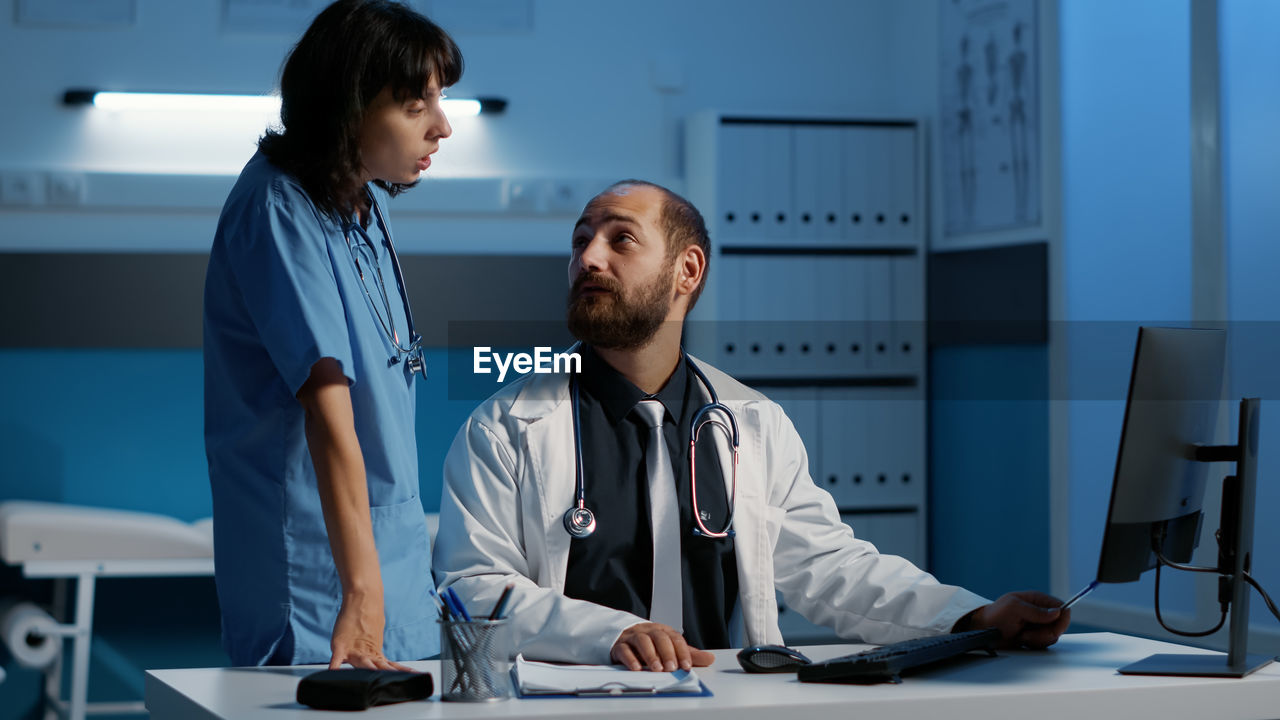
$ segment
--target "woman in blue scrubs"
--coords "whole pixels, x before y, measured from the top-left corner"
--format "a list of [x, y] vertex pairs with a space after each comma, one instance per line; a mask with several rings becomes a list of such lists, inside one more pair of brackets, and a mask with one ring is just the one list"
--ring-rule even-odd
[[442, 90], [458, 81], [464, 65], [458, 47], [444, 31], [400, 2], [340, 0], [321, 12], [289, 55], [281, 79], [283, 130], [267, 132], [225, 202], [211, 250], [204, 302], [205, 436], [214, 508], [216, 582], [222, 615], [224, 646], [236, 665], [324, 663], [386, 669], [439, 652], [432, 600], [429, 541], [420, 499], [414, 426], [415, 384], [422, 360], [388, 225], [386, 199], [414, 186], [451, 128], [441, 108]]

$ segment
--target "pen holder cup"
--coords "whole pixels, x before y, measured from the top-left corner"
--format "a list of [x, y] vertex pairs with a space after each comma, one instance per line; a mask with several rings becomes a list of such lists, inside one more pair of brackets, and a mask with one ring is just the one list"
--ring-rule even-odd
[[446, 701], [485, 702], [509, 699], [513, 691], [510, 675], [510, 661], [512, 646], [511, 634], [508, 619], [496, 620], [441, 620], [441, 698]]

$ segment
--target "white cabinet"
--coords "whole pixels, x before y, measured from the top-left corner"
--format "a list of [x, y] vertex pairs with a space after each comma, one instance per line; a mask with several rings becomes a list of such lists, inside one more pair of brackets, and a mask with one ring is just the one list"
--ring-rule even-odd
[[[844, 521], [883, 552], [899, 554], [924, 567], [927, 559], [925, 257], [922, 131], [915, 121], [829, 118], [740, 117], [704, 112], [686, 123], [687, 193], [705, 215], [714, 245], [708, 295], [689, 330], [691, 344], [725, 370], [767, 394], [784, 408], [806, 444], [813, 481], [832, 495]], [[785, 638], [811, 641], [833, 636], [786, 609], [779, 615]]]

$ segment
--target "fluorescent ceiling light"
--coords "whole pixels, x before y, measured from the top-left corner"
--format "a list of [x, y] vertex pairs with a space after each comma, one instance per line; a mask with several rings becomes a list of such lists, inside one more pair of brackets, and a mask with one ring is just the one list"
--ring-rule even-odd
[[267, 112], [279, 110], [280, 98], [272, 96], [194, 94], [164, 93], [96, 92], [92, 101], [93, 106], [107, 110], [166, 110], [221, 111], [235, 112], [240, 111]]
[[441, 106], [446, 115], [450, 117], [467, 117], [479, 115], [482, 111], [482, 104], [480, 100], [472, 99], [462, 99], [446, 98], [441, 101]]
[[[118, 92], [79, 89], [65, 91], [63, 102], [68, 105], [89, 105], [108, 110], [177, 110], [211, 112], [236, 112], [279, 113], [280, 97], [272, 95], [254, 95]], [[471, 99], [448, 98], [442, 101], [442, 106], [447, 116], [460, 117], [503, 112], [507, 103], [506, 99], [487, 97]]]

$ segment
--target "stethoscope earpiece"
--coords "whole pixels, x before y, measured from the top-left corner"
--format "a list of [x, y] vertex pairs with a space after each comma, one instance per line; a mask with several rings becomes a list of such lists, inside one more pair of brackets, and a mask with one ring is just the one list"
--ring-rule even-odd
[[570, 509], [563, 515], [563, 522], [567, 532], [574, 538], [585, 538], [591, 535], [596, 528], [596, 520], [593, 513], [585, 507], [575, 507]]

